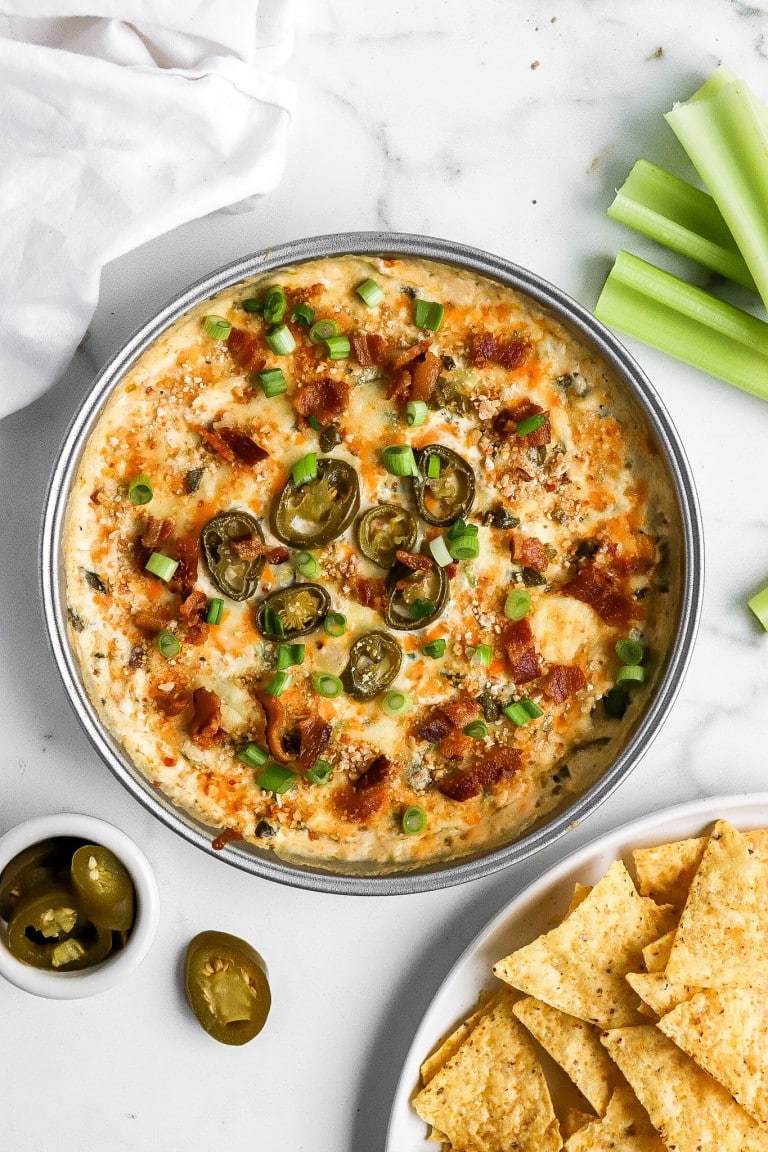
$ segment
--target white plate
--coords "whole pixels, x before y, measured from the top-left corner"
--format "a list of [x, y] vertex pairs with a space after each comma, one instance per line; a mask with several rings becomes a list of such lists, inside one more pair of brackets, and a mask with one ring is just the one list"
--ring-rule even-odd
[[427, 1127], [409, 1105], [419, 1081], [419, 1065], [443, 1037], [474, 1008], [481, 989], [501, 986], [492, 974], [492, 965], [499, 959], [560, 922], [569, 904], [575, 882], [595, 884], [619, 856], [628, 862], [630, 850], [703, 834], [716, 818], [726, 819], [742, 830], [768, 826], [768, 792], [698, 800], [654, 813], [618, 828], [563, 860], [509, 902], [483, 929], [458, 960], [430, 1004], [409, 1050], [394, 1098], [385, 1152], [435, 1152], [436, 1145], [426, 1141]]

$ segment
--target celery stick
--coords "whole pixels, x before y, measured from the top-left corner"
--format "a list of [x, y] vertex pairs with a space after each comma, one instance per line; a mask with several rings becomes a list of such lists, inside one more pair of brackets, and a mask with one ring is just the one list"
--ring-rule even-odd
[[620, 251], [594, 310], [599, 320], [714, 376], [764, 399], [768, 399], [768, 324], [728, 304], [625, 251]]
[[673, 109], [666, 118], [712, 195], [749, 269], [764, 303], [768, 305], [768, 148], [768, 127], [765, 110], [742, 80], [724, 84], [711, 96], [698, 97]]
[[706, 193], [651, 163], [642, 159], [637, 161], [608, 210], [609, 216], [648, 237], [751, 290], [756, 291], [752, 277], [713, 199]]
[[715, 95], [725, 86], [736, 81], [736, 76], [724, 65], [720, 65], [700, 88], [695, 91], [693, 95], [689, 98], [689, 102], [708, 99]]

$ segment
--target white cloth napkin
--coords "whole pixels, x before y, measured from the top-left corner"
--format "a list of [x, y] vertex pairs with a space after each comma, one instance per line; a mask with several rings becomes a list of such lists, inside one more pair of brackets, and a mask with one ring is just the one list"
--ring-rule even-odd
[[45, 391], [66, 368], [96, 308], [101, 266], [130, 249], [182, 223], [273, 189], [282, 175], [294, 97], [292, 84], [270, 72], [287, 57], [293, 44], [287, 0], [0, 0], [0, 418], [23, 406]]

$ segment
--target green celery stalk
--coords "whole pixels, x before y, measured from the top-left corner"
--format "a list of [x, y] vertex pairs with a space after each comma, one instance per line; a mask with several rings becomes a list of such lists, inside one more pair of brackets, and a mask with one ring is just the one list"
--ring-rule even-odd
[[713, 199], [705, 192], [641, 158], [636, 163], [608, 209], [609, 217], [751, 290], [756, 291], [753, 279]]
[[620, 251], [594, 310], [596, 317], [608, 326], [613, 327], [745, 391], [768, 401], [768, 324], [728, 304], [625, 251]]
[[692, 99], [666, 114], [666, 118], [709, 190], [750, 271], [764, 304], [768, 305], [768, 118], [767, 110], [756, 99], [744, 81], [727, 81], [727, 70], [708, 81]]

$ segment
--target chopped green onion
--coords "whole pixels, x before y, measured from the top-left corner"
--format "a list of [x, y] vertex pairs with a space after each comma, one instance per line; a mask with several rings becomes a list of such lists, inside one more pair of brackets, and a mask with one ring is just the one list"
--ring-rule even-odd
[[357, 286], [356, 290], [357, 294], [361, 297], [368, 307], [376, 307], [384, 300], [385, 294], [379, 285], [371, 279], [367, 279]]
[[244, 311], [248, 313], [261, 313], [263, 310], [264, 304], [262, 300], [257, 298], [250, 298], [243, 300], [241, 305]]
[[296, 342], [290, 330], [284, 323], [269, 330], [266, 334], [266, 340], [272, 352], [276, 355], [286, 355], [292, 353], [296, 347]]
[[152, 552], [145, 565], [145, 569], [166, 582], [172, 578], [179, 566], [179, 562], [168, 557], [160, 553]]
[[264, 609], [263, 620], [264, 618], [264, 630], [269, 637], [281, 637], [285, 635], [285, 630], [283, 622], [279, 614], [275, 608], [268, 604]]
[[277, 667], [279, 671], [283, 671], [288, 668], [300, 665], [303, 663], [305, 656], [305, 644], [295, 643], [293, 644], [279, 644], [278, 651]]
[[382, 708], [386, 715], [392, 717], [396, 717], [401, 715], [408, 711], [412, 706], [412, 699], [408, 694], [400, 690], [393, 690], [386, 695], [382, 703]]
[[311, 682], [313, 687], [318, 694], [324, 698], [333, 699], [338, 697], [343, 692], [343, 685], [340, 678], [332, 674], [325, 672], [314, 672], [311, 676]]
[[618, 671], [616, 678], [617, 684], [628, 682], [642, 683], [645, 678], [645, 669], [640, 665], [623, 665]]
[[278, 325], [283, 319], [287, 306], [287, 301], [284, 289], [279, 284], [268, 288], [264, 300], [263, 311], [265, 323]]
[[524, 699], [505, 706], [502, 710], [505, 716], [511, 720], [517, 726], [523, 726], [533, 719], [541, 717], [543, 713], [534, 702], [528, 699]]
[[615, 650], [623, 665], [638, 665], [642, 663], [644, 656], [644, 648], [642, 644], [631, 638], [626, 638], [618, 641], [615, 646]]
[[392, 445], [384, 448], [382, 454], [384, 466], [389, 473], [396, 476], [418, 476], [418, 471], [412, 449], [409, 445]]
[[325, 785], [329, 781], [332, 774], [332, 764], [322, 759], [318, 759], [306, 774], [308, 780], [317, 785]]
[[768, 399], [768, 324], [737, 308], [622, 250], [618, 255], [595, 307], [594, 314], [602, 322], [763, 399]]
[[705, 267], [755, 292], [755, 284], [743, 258], [712, 197], [703, 191], [641, 158], [636, 163], [608, 209], [609, 217], [693, 260]]
[[310, 341], [314, 344], [319, 345], [338, 335], [339, 331], [338, 323], [331, 319], [322, 319], [313, 323], [309, 331]]
[[310, 427], [317, 433], [321, 432], [323, 429], [323, 427], [319, 420], [313, 415], [310, 414], [307, 418], [307, 421]]
[[266, 764], [269, 758], [268, 753], [255, 743], [250, 742], [237, 753], [237, 758], [250, 767], [254, 768], [258, 768]]
[[225, 318], [215, 315], [209, 315], [204, 318], [203, 323], [203, 327], [206, 334], [216, 340], [224, 340], [229, 336], [232, 329], [231, 323]]
[[488, 726], [483, 720], [476, 720], [466, 725], [463, 729], [464, 734], [474, 739], [484, 739], [488, 734]]
[[453, 540], [464, 535], [472, 535], [477, 536], [479, 532], [478, 525], [467, 523], [461, 519], [459, 519], [452, 524], [448, 531], [448, 539]]
[[295, 558], [295, 564], [298, 571], [308, 580], [313, 580], [320, 574], [320, 565], [314, 556], [308, 552], [302, 551], [297, 554]]
[[764, 629], [768, 632], [768, 586], [759, 592], [748, 601], [748, 607], [756, 617]]
[[141, 506], [148, 504], [153, 499], [153, 489], [151, 480], [149, 476], [145, 474], [140, 474], [131, 480], [128, 486], [128, 495], [129, 499], [134, 505]]
[[317, 476], [317, 458], [316, 453], [312, 452], [307, 454], [294, 463], [291, 472], [293, 482], [297, 487], [313, 479]]
[[409, 607], [410, 614], [413, 619], [426, 619], [434, 614], [436, 606], [434, 602], [425, 598], [416, 598]]
[[513, 588], [507, 594], [504, 605], [504, 615], [509, 619], [516, 621], [523, 619], [529, 612], [531, 608], [531, 597], [529, 592], [523, 588]]
[[517, 425], [516, 430], [516, 434], [518, 438], [522, 438], [537, 430], [547, 422], [548, 417], [546, 413], [539, 413], [530, 416], [520, 421]]
[[438, 332], [442, 324], [445, 310], [442, 304], [421, 299], [417, 299], [414, 304], [414, 322], [417, 327]]
[[426, 656], [432, 659], [439, 659], [445, 654], [447, 643], [443, 637], [429, 642], [422, 647], [421, 652]]
[[402, 818], [402, 827], [404, 832], [409, 835], [415, 835], [421, 833], [427, 825], [427, 812], [420, 806], [416, 805], [412, 805], [405, 809]]
[[492, 659], [492, 646], [485, 644], [479, 644], [474, 650], [471, 660], [471, 664], [485, 667], [490, 666]]
[[282, 369], [277, 368], [262, 371], [257, 374], [259, 382], [263, 390], [265, 397], [270, 398], [287, 392], [287, 385]]
[[426, 474], [428, 479], [437, 479], [440, 477], [441, 469], [441, 462], [440, 457], [433, 453], [428, 456]]
[[271, 696], [278, 697], [292, 684], [292, 675], [283, 670], [278, 670], [264, 689], [265, 693]]
[[330, 338], [325, 341], [326, 348], [329, 358], [334, 360], [345, 359], [349, 358], [351, 347], [349, 339], [343, 335], [338, 335]]
[[300, 324], [305, 327], [310, 328], [313, 322], [315, 313], [314, 309], [309, 306], [304, 304], [300, 304], [293, 309], [291, 315], [291, 321]]
[[474, 559], [479, 556], [480, 549], [478, 535], [468, 533], [459, 536], [449, 541], [448, 547], [451, 555], [455, 560], [463, 560]]
[[210, 601], [206, 617], [206, 622], [210, 625], [220, 625], [224, 607], [224, 601], [220, 598], [215, 598]]
[[155, 641], [157, 647], [161, 654], [167, 659], [172, 659], [180, 654], [181, 648], [180, 642], [174, 634], [164, 629], [158, 632]]
[[334, 637], [339, 637], [345, 634], [347, 621], [346, 616], [338, 612], [330, 612], [325, 617], [323, 621], [323, 628], [327, 635]]
[[453, 558], [442, 536], [438, 536], [429, 542], [429, 549], [436, 563], [441, 567], [446, 567], [453, 562]]
[[409, 427], [420, 427], [425, 423], [428, 411], [427, 404], [423, 401], [409, 401], [406, 406], [405, 415], [406, 413], [406, 422]]
[[256, 778], [255, 783], [264, 790], [276, 793], [284, 793], [293, 787], [296, 782], [297, 774], [290, 769], [278, 764], [271, 764]]
[[611, 718], [620, 719], [624, 716], [630, 701], [628, 692], [624, 689], [614, 687], [609, 690], [603, 700], [604, 708], [607, 717]]

